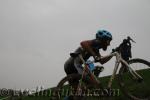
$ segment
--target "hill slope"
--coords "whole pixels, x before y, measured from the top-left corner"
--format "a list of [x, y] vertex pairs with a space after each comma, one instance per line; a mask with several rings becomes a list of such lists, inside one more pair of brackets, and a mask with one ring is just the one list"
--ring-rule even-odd
[[[137, 83], [133, 84], [133, 80], [132, 83], [132, 85], [130, 81], [131, 81], [128, 76], [129, 75], [125, 75], [124, 79], [129, 89], [130, 87], [130, 90], [139, 88], [138, 89], [138, 91], [133, 91], [136, 93], [140, 93], [139, 96], [142, 93], [150, 95], [150, 88], [149, 83], [150, 85], [150, 80], [149, 78], [150, 74], [149, 70], [141, 70], [138, 72], [142, 75], [144, 75], [143, 78], [144, 76], [144, 80], [146, 80], [147, 85], [144, 86], [146, 87], [142, 87], [140, 84], [139, 87]], [[12, 100], [50, 100], [50, 97], [53, 92], [52, 90], [54, 89], [52, 88], [45, 90], [38, 93], [36, 93], [31, 96], [14, 97], [13, 98]], [[128, 98], [124, 95], [123, 94], [121, 90], [120, 89], [117, 78], [113, 81], [112, 88], [117, 90], [117, 95], [112, 96], [108, 97], [103, 97], [100, 99], [105, 100], [109, 99], [112, 100], [128, 100]], [[106, 83], [107, 85], [110, 77], [110, 76], [105, 76], [107, 77], [102, 77], [99, 79], [105, 88], [106, 86], [107, 88]], [[97, 100], [93, 98], [92, 98], [89, 100]], [[10, 100], [10, 98], [8, 99], [4, 99], [6, 100]]]

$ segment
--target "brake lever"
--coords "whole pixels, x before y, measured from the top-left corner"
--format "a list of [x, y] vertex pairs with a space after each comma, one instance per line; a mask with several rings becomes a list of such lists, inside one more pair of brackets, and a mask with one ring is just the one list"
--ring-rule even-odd
[[132, 39], [130, 40], [134, 43], [137, 43]]
[[137, 43], [129, 36], [128, 35], [127, 40], [131, 40], [133, 43]]

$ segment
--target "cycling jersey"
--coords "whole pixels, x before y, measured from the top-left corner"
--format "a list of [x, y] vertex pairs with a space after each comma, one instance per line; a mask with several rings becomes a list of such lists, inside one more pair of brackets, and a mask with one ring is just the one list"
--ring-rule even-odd
[[[71, 57], [65, 62], [64, 66], [65, 72], [68, 74], [66, 75], [76, 73], [82, 74], [83, 71], [82, 62], [79, 57], [74, 57], [76, 58]], [[82, 56], [85, 61], [86, 61], [90, 58], [89, 57], [93, 56], [91, 54], [81, 47], [79, 47], [74, 51], [80, 53], [81, 53]], [[99, 55], [99, 49], [101, 49], [101, 47], [99, 41], [96, 39], [92, 40], [91, 39], [92, 43], [91, 46], [94, 52], [98, 55]]]

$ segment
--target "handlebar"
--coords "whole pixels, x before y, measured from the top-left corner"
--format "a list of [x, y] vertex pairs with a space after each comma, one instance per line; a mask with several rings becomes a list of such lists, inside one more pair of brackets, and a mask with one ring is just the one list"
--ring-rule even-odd
[[131, 48], [132, 46], [131, 47], [131, 42], [136, 43], [130, 36], [126, 36], [128, 37], [125, 39], [123, 39], [123, 41], [119, 46], [114, 49], [112, 49], [112, 52], [116, 52], [121, 53], [122, 58], [127, 61], [128, 60], [130, 59], [128, 58], [132, 58]]
[[124, 41], [120, 44], [127, 44], [127, 43], [131, 44], [131, 42], [136, 43], [130, 36], [127, 36], [127, 38], [122, 40]]
[[123, 41], [119, 46], [114, 49], [112, 49], [112, 52], [119, 51], [119, 49], [125, 45], [127, 45], [131, 46], [131, 42], [136, 43], [130, 36], [126, 36], [128, 37], [125, 39], [123, 39]]
[[133, 43], [137, 43], [129, 36], [127, 38], [128, 41], [132, 41]]

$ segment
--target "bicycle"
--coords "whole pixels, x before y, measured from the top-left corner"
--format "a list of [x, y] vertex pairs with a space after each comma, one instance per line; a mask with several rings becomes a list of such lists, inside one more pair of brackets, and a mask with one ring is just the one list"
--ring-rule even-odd
[[[57, 100], [60, 99], [62, 99], [65, 94], [65, 90], [68, 91], [66, 94], [71, 96], [72, 98], [72, 100], [76, 100], [80, 98], [87, 100], [89, 97], [89, 95], [95, 96], [96, 98], [102, 96], [108, 96], [112, 94], [108, 92], [111, 90], [113, 80], [117, 77], [117, 80], [119, 84], [121, 90], [123, 94], [127, 96], [129, 98], [135, 100], [150, 100], [150, 88], [149, 86], [150, 82], [147, 80], [149, 79], [148, 74], [150, 71], [150, 62], [147, 61], [139, 58], [131, 59], [128, 58], [132, 58], [131, 51], [131, 42], [129, 41], [136, 42], [128, 36], [126, 40], [125, 38], [122, 43], [115, 49], [111, 50], [114, 51], [110, 54], [105, 56], [108, 56], [106, 57], [112, 56], [116, 57], [116, 59], [115, 66], [112, 74], [110, 77], [107, 87], [106, 86], [107, 92], [100, 81], [92, 72], [90, 69], [90, 65], [85, 62], [81, 54], [79, 53], [71, 53], [70, 55], [73, 57], [80, 57], [81, 61], [82, 61], [84, 66], [82, 75], [76, 74], [72, 74], [65, 77], [58, 83], [57, 88], [57, 93], [56, 91], [57, 96]], [[76, 89], [72, 88], [72, 85], [68, 85], [68, 81], [73, 80], [75, 80], [73, 79], [79, 80]], [[90, 80], [91, 83], [87, 83], [89, 82], [85, 81], [85, 73], [87, 77], [88, 75]], [[89, 93], [98, 93], [95, 95], [97, 96], [90, 94], [86, 94], [90, 92], [88, 90], [93, 91]], [[138, 66], [140, 67], [136, 66], [141, 64], [143, 64], [143, 66]], [[118, 69], [120, 71], [117, 73]], [[120, 66], [120, 70], [119, 68]], [[70, 91], [70, 95], [69, 93]]]

